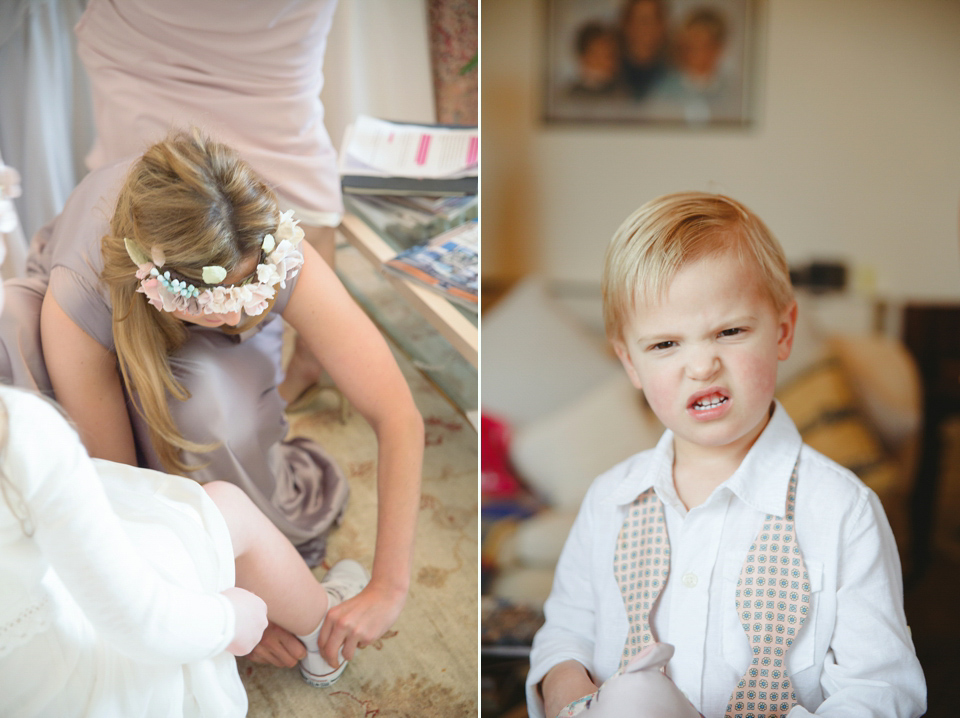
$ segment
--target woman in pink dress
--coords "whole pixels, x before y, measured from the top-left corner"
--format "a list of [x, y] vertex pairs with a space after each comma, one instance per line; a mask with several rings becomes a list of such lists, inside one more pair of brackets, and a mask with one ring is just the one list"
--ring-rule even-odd
[[[90, 170], [139, 154], [174, 128], [194, 126], [236, 150], [273, 189], [283, 210], [294, 209], [308, 240], [332, 267], [335, 247], [334, 231], [343, 213], [337, 157], [324, 124], [324, 109], [319, 96], [324, 83], [323, 61], [337, 0], [164, 0], [91, 0], [76, 28], [79, 55], [90, 79], [97, 139], [86, 160]], [[279, 392], [290, 403], [307, 394], [321, 374], [321, 366], [303, 342], [298, 340]]]

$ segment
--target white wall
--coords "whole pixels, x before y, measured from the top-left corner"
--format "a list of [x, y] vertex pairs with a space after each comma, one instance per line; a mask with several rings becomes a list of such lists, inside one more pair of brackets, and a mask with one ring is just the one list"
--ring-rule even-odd
[[321, 95], [325, 111], [325, 125], [336, 147], [340, 147], [344, 129], [361, 114], [397, 121], [433, 123], [436, 117], [431, 69], [426, 0], [339, 0], [328, 39], [324, 62], [325, 80]]
[[756, 211], [778, 236], [792, 262], [823, 258], [846, 258], [862, 286], [873, 276], [877, 292], [895, 298], [960, 299], [960, 253], [957, 227], [960, 183], [960, 3], [951, 0], [771, 0], [762, 5], [758, 120], [749, 130], [661, 129], [638, 126], [546, 126], [541, 119], [543, 4], [537, 0], [485, 0], [482, 10], [482, 77], [484, 276], [509, 276], [536, 268], [558, 279], [598, 281], [605, 245], [618, 224], [639, 204], [662, 193], [684, 189], [719, 191], [735, 196]]

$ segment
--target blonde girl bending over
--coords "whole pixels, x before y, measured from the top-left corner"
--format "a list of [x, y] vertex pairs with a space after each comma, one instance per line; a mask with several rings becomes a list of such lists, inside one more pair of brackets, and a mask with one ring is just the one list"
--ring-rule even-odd
[[[240, 487], [313, 566], [322, 558], [326, 534], [344, 509], [348, 490], [342, 473], [317, 444], [304, 438], [285, 439], [284, 403], [279, 395], [282, 317], [293, 327], [353, 405], [373, 427], [378, 440], [378, 512], [376, 550], [370, 583], [360, 594], [331, 610], [319, 639], [326, 659], [336, 666], [340, 648], [345, 658], [384, 633], [399, 615], [408, 591], [423, 449], [423, 424], [406, 384], [384, 340], [326, 264], [306, 241], [290, 213], [280, 213], [274, 193], [232, 150], [195, 132], [173, 133], [138, 157], [93, 171], [75, 189], [61, 214], [33, 237], [27, 278], [6, 282], [8, 307], [0, 321], [0, 379], [49, 394], [66, 409], [91, 456], [184, 475], [203, 483], [220, 478]], [[303, 657], [302, 647], [281, 630], [253, 654], [255, 658], [286, 666]]]

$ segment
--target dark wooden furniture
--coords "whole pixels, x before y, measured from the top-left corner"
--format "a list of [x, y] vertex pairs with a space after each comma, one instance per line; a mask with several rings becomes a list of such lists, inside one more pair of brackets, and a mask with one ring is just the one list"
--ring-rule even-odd
[[904, 308], [903, 341], [916, 360], [922, 378], [924, 401], [922, 435], [918, 468], [911, 508], [911, 547], [906, 576], [907, 584], [914, 584], [930, 563], [943, 450], [942, 439], [942, 427], [945, 420], [960, 414], [960, 304], [932, 304], [911, 303]]

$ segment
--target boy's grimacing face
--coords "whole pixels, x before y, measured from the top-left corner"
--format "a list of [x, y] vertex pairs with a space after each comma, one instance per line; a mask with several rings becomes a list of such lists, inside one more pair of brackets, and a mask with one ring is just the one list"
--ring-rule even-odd
[[738, 451], [745, 455], [767, 423], [775, 388], [778, 362], [790, 356], [796, 320], [796, 302], [779, 314], [764, 288], [757, 267], [743, 264], [735, 254], [728, 252], [717, 256], [705, 257], [682, 268], [671, 281], [661, 301], [640, 302], [623, 330], [624, 342], [615, 344], [616, 352], [635, 387], [642, 389], [654, 413], [675, 435], [675, 450], [679, 456], [686, 446]]

